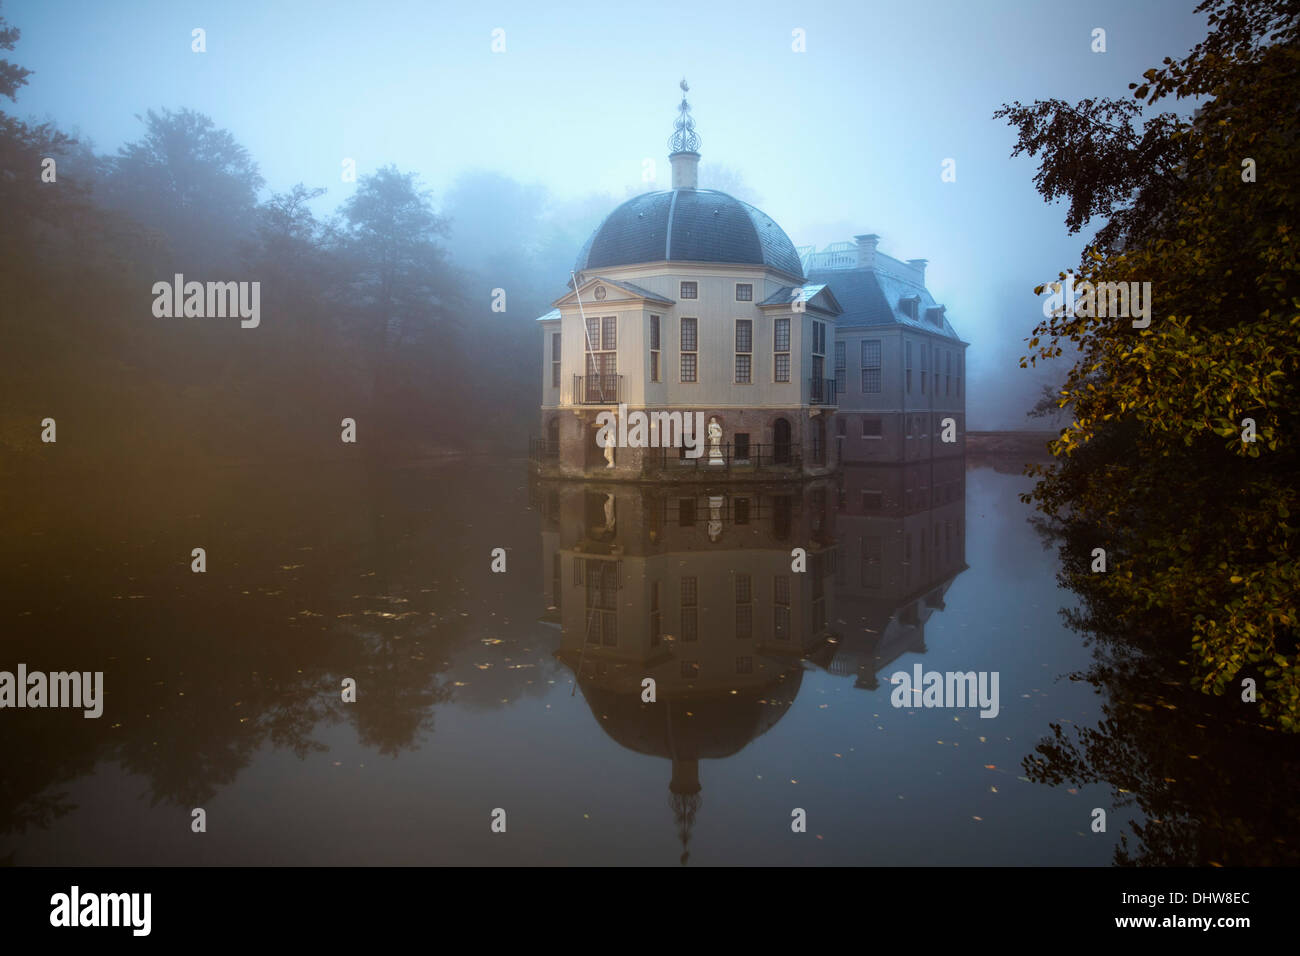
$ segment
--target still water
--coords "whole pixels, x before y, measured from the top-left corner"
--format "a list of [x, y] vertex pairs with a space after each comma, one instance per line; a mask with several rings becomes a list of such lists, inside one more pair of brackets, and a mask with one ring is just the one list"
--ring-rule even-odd
[[[0, 860], [16, 864], [1057, 864], [1108, 865], [1146, 815], [1109, 782], [1030, 781], [1024, 761], [1057, 725], [1067, 733], [1103, 720], [1107, 693], [1068, 676], [1087, 667], [1092, 654], [1059, 614], [1074, 599], [1055, 584], [1057, 560], [1028, 523], [1019, 466], [848, 467], [838, 478], [794, 485], [656, 487], [533, 482], [523, 460], [483, 457], [432, 465], [329, 464], [146, 475], [56, 477], [9, 488], [3, 520], [0, 669], [104, 671], [104, 716], [32, 708], [0, 710]], [[923, 670], [997, 673], [998, 714], [982, 719], [978, 708], [893, 707], [891, 673]], [[1107, 833], [1092, 832], [1093, 807], [1107, 809]], [[193, 809], [206, 811], [206, 833], [191, 832]], [[344, 678], [356, 680], [356, 702], [341, 700]], [[206, 550], [206, 572], [190, 570], [197, 547]], [[806, 551], [806, 570], [792, 571], [793, 548]], [[644, 678], [655, 679], [655, 702], [642, 702]], [[806, 813], [806, 833], [791, 832], [796, 809]], [[495, 810], [504, 810], [505, 833], [492, 832]]]

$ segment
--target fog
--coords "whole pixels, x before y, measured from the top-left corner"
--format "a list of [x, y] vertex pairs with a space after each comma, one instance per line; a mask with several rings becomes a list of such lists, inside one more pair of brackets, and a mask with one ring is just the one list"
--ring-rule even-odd
[[[889, 256], [928, 259], [927, 284], [969, 347], [968, 427], [975, 429], [1026, 427], [1025, 413], [1058, 372], [1017, 368], [1041, 306], [1032, 288], [1076, 263], [1091, 229], [1069, 236], [1061, 208], [1045, 205], [1033, 186], [1034, 160], [1009, 158], [1016, 133], [991, 115], [1001, 104], [1052, 97], [1123, 96], [1143, 70], [1185, 50], [1205, 31], [1189, 0], [1176, 2], [824, 4], [814, 9], [777, 4], [500, 4], [491, 8], [388, 2], [374, 6], [340, 3], [8, 2], [0, 11], [22, 35], [7, 59], [32, 72], [6, 111], [29, 124], [48, 123], [78, 140], [58, 151], [60, 180], [85, 187], [95, 207], [116, 211], [145, 229], [124, 246], [108, 223], [100, 237], [153, 280], [161, 267], [199, 271], [223, 263], [287, 269], [280, 302], [298, 318], [279, 323], [295, 360], [285, 369], [223, 330], [207, 332], [213, 365], [153, 328], [157, 374], [222, 388], [239, 363], [262, 361], [280, 389], [295, 384], [294, 405], [347, 413], [346, 395], [395, 362], [387, 408], [399, 433], [398, 409], [450, 402], [463, 420], [436, 440], [521, 445], [536, 419], [540, 348], [533, 321], [560, 295], [583, 242], [608, 211], [631, 194], [668, 187], [667, 142], [684, 75], [702, 144], [701, 185], [725, 190], [771, 214], [798, 246], [818, 246], [874, 231]], [[369, 314], [368, 282], [384, 282], [367, 264], [365, 215], [355, 198], [381, 174], [425, 197], [432, 220], [411, 258], [437, 305], [378, 331], [383, 346], [344, 316]], [[222, 172], [193, 195], [170, 194], [169, 134], [149, 118], [207, 116]], [[247, 256], [271, 209], [303, 185], [279, 236], [313, 249], [309, 266], [264, 239], [258, 260]], [[65, 348], [67, 328], [17, 336], [38, 356]], [[318, 336], [338, 324], [335, 359]], [[497, 287], [509, 296], [504, 314], [489, 308]], [[1106, 30], [1106, 52], [1093, 52], [1092, 31]], [[107, 334], [83, 316], [78, 336]], [[121, 336], [139, 337], [139, 318], [122, 324]], [[946, 159], [955, 160], [955, 182], [940, 179]], [[192, 51], [194, 29], [204, 30], [205, 52]], [[41, 403], [30, 381], [19, 393]], [[125, 275], [104, 261], [103, 277]], [[341, 171], [354, 160], [355, 182]]]

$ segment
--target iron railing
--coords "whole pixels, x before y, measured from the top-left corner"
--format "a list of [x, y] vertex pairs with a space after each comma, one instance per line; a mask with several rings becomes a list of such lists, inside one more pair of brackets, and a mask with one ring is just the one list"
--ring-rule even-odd
[[765, 445], [750, 443], [721, 443], [715, 447], [709, 444], [706, 438], [703, 443], [703, 453], [697, 458], [684, 457], [680, 448], [647, 449], [643, 461], [643, 471], [693, 470], [698, 472], [724, 473], [773, 469], [771, 468], [801, 470], [801, 459], [798, 449], [791, 444]]
[[531, 438], [529, 444], [529, 459], [535, 462], [548, 461], [558, 459], [559, 455], [559, 441], [543, 438]]
[[812, 378], [809, 380], [810, 386], [810, 405], [816, 405], [833, 406], [837, 405], [837, 397], [836, 380], [832, 378]]
[[585, 376], [574, 375], [573, 402], [577, 404], [618, 405], [623, 399], [623, 375], [610, 373]]

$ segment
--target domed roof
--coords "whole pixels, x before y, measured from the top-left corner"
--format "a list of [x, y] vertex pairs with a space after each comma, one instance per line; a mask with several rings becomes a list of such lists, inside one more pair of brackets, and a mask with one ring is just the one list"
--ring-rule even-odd
[[764, 265], [801, 279], [803, 275], [800, 259], [786, 233], [767, 214], [725, 193], [714, 190], [686, 188], [647, 193], [627, 201], [610, 213], [588, 240], [578, 258], [575, 272], [648, 262], [683, 261]]
[[652, 707], [641, 702], [639, 687], [630, 692], [585, 678], [579, 682], [587, 702], [602, 729], [623, 747], [643, 754], [678, 759], [722, 759], [738, 752], [777, 723], [790, 708], [801, 686], [803, 669], [795, 666], [762, 685], [696, 695], [667, 695]]

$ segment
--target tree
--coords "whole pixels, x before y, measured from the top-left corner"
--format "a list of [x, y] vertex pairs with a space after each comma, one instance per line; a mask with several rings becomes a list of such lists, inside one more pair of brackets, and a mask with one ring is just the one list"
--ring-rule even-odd
[[[1129, 318], [1093, 317], [1062, 309], [1036, 326], [1021, 367], [1060, 357], [1067, 342], [1079, 351], [1061, 389], [1060, 405], [1070, 405], [1074, 419], [1051, 447], [1057, 462], [1030, 470], [1040, 478], [1029, 499], [1066, 530], [1066, 543], [1106, 547], [1110, 571], [1092, 574], [1086, 562], [1067, 562], [1067, 584], [1102, 597], [1131, 629], [1154, 627], [1176, 636], [1167, 652], [1190, 658], [1191, 677], [1205, 692], [1238, 694], [1242, 677], [1259, 679], [1258, 713], [1288, 732], [1300, 731], [1300, 665], [1296, 626], [1300, 574], [1295, 527], [1300, 354], [1300, 265], [1294, 233], [1300, 184], [1294, 161], [1300, 107], [1300, 3], [1295, 0], [1204, 0], [1211, 32], [1184, 58], [1146, 72], [1131, 101], [1087, 100], [1075, 106], [1052, 100], [997, 111], [1020, 130], [1014, 153], [1041, 156], [1037, 187], [1046, 200], [1069, 199], [1068, 227], [1075, 232], [1095, 217], [1108, 217], [1075, 271], [1058, 278], [1079, 283], [1148, 282], [1154, 302], [1148, 328], [1134, 328]], [[1143, 109], [1171, 97], [1203, 100], [1191, 118], [1164, 112], [1137, 125]]]
[[256, 163], [228, 130], [218, 129], [210, 117], [189, 109], [173, 110], [147, 111], [142, 120], [146, 128], [144, 138], [122, 147], [114, 161], [105, 188], [107, 204], [127, 210], [138, 221], [165, 234], [174, 254], [169, 266], [207, 272], [232, 266], [232, 254], [238, 242], [253, 236], [258, 193], [264, 184]]
[[338, 231], [341, 253], [350, 267], [350, 306], [359, 323], [361, 353], [369, 363], [373, 400], [389, 433], [399, 423], [428, 441], [448, 437], [464, 424], [452, 416], [458, 379], [463, 373], [456, 359], [458, 352], [456, 314], [461, 303], [457, 273], [447, 264], [444, 251], [437, 240], [447, 234], [447, 221], [434, 210], [430, 193], [421, 187], [417, 176], [388, 166], [360, 179], [355, 192], [343, 205]]

